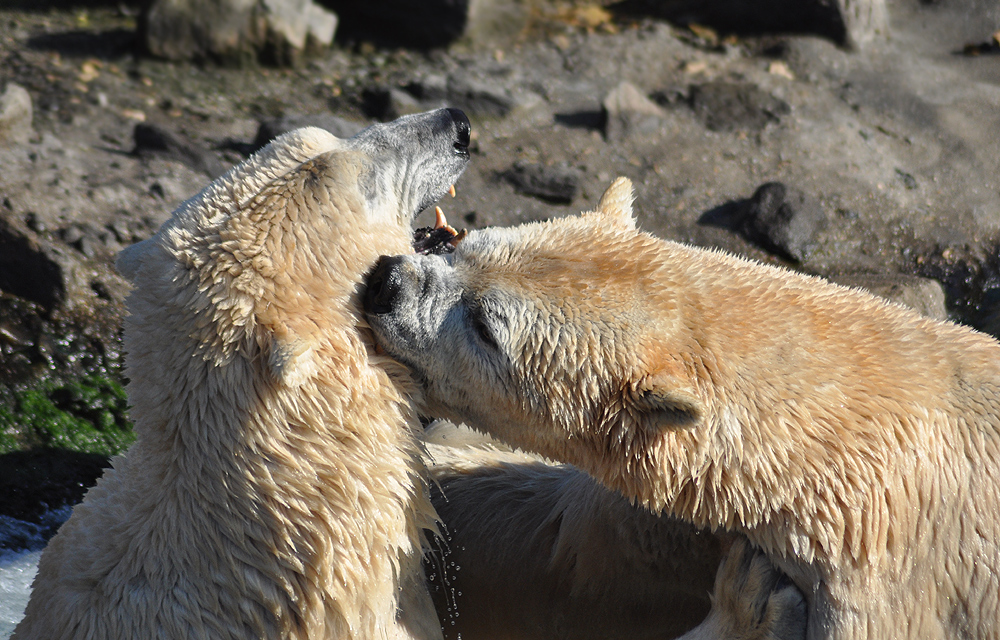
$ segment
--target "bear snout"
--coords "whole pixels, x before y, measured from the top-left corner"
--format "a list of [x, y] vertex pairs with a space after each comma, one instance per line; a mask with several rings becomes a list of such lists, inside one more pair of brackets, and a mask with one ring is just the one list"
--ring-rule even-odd
[[383, 255], [379, 259], [367, 282], [367, 287], [364, 297], [364, 308], [367, 313], [379, 315], [390, 313], [393, 309], [403, 285], [403, 278], [400, 268], [405, 260], [403, 256], [387, 256]]
[[461, 155], [468, 156], [471, 139], [471, 124], [464, 112], [455, 108], [448, 108], [447, 112], [452, 119], [455, 127], [457, 139], [454, 143], [454, 149]]

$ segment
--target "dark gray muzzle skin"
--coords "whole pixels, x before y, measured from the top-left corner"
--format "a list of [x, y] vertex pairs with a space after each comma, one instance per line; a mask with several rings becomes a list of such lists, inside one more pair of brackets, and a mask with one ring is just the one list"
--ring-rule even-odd
[[404, 210], [398, 212], [408, 224], [415, 215], [441, 198], [455, 182], [467, 166], [470, 158], [471, 124], [461, 109], [445, 108], [429, 112], [405, 116], [390, 122], [372, 125], [344, 142], [345, 148], [360, 151], [367, 160], [358, 180], [371, 211], [383, 210], [390, 193]]
[[462, 289], [457, 280], [448, 256], [411, 254], [400, 256], [382, 256], [368, 277], [363, 297], [363, 304], [369, 324], [379, 345], [394, 358], [408, 365], [420, 378], [428, 367], [445, 366], [435, 361], [443, 355], [437, 347], [464, 336], [467, 314], [462, 306]]
[[[404, 209], [399, 215], [409, 215], [408, 222], [422, 209], [438, 200], [455, 181], [468, 163], [471, 128], [466, 115], [458, 109], [441, 110], [404, 117], [388, 123], [374, 125], [346, 142], [363, 153], [378, 170], [365, 172], [381, 180], [392, 176], [392, 185], [401, 185], [398, 201]], [[451, 308], [439, 294], [456, 291], [451, 278], [444, 276], [448, 265], [439, 255], [383, 257], [368, 276], [362, 302], [377, 340], [394, 346], [385, 350], [400, 361], [413, 367], [440, 337], [441, 322], [427, 318], [424, 310], [436, 315]], [[389, 190], [361, 179], [360, 183], [367, 196], [375, 198]], [[438, 285], [430, 292], [425, 285], [430, 283]], [[379, 210], [378, 202], [369, 203], [373, 210]]]
[[368, 278], [364, 301], [364, 308], [367, 314], [379, 316], [388, 314], [392, 312], [400, 296], [404, 283], [401, 270], [405, 260], [403, 256], [381, 256], [375, 268]]
[[391, 354], [409, 364], [417, 353], [409, 352], [425, 352], [431, 348], [435, 332], [430, 323], [422, 320], [421, 308], [434, 309], [433, 300], [425, 299], [437, 292], [427, 290], [435, 288], [423, 263], [425, 257], [417, 255], [382, 256], [367, 279], [363, 300], [364, 310], [378, 342]]

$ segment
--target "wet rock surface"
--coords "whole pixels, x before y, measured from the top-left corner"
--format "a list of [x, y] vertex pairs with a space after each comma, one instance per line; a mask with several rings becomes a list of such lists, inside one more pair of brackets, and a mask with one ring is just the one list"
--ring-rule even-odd
[[[634, 181], [639, 226], [662, 237], [725, 250], [830, 278], [996, 333], [1000, 332], [1000, 67], [992, 45], [1000, 23], [1000, 6], [975, 0], [859, 2], [508, 2], [440, 3], [459, 17], [437, 22], [399, 2], [324, 5], [340, 17], [336, 44], [293, 55], [255, 58], [251, 67], [168, 61], [145, 56], [139, 5], [64, 0], [39, 11], [36, 3], [12, 2], [0, 10], [0, 229], [0, 406], [13, 412], [0, 431], [12, 448], [27, 446], [18, 422], [24, 394], [45, 380], [99, 375], [120, 380], [119, 331], [128, 285], [113, 269], [114, 253], [151, 235], [177, 205], [274, 136], [307, 123], [347, 136], [370, 122], [447, 104], [465, 109], [473, 123], [472, 164], [457, 186], [458, 196], [441, 203], [455, 226], [471, 228], [549, 218], [592, 208], [606, 186], [619, 174]], [[389, 22], [423, 33], [423, 43], [404, 46]], [[431, 211], [417, 220], [417, 227], [434, 223]], [[387, 18], [368, 21], [361, 9]]]

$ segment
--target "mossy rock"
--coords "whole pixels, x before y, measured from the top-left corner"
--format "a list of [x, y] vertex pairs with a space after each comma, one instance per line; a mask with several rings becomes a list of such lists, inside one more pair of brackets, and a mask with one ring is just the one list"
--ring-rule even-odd
[[86, 376], [80, 379], [61, 384], [50, 381], [42, 382], [34, 387], [6, 393], [7, 398], [0, 408], [0, 453], [44, 449], [60, 449], [109, 457], [124, 452], [135, 438], [127, 417], [128, 400], [122, 385], [113, 379], [97, 376]]
[[[0, 386], [0, 515], [35, 525], [36, 533], [48, 539], [62, 520], [52, 520], [53, 510], [77, 504], [102, 474], [113, 456], [124, 452], [135, 438], [127, 417], [127, 397], [121, 384], [111, 377], [89, 375], [63, 383], [52, 379], [37, 381], [32, 385], [16, 388]], [[18, 549], [32, 541], [8, 533], [0, 536], [0, 549]]]

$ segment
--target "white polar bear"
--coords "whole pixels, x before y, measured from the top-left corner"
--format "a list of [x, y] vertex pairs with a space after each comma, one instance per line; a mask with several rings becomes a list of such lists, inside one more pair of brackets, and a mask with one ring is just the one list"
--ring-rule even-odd
[[440, 638], [441, 632], [420, 568], [422, 531], [434, 526], [434, 512], [426, 497], [413, 430], [419, 427], [411, 405], [409, 375], [386, 357], [373, 354], [357, 295], [363, 276], [381, 253], [409, 251], [412, 216], [448, 191], [468, 163], [469, 121], [459, 110], [444, 109], [372, 127], [345, 141], [316, 128], [289, 133], [185, 202], [153, 238], [124, 250], [118, 268], [134, 283], [125, 330], [129, 396], [137, 440], [88, 494], [43, 553], [26, 614], [13, 635], [18, 640], [157, 638], [268, 639], [373, 638]]
[[596, 212], [510, 229], [489, 229], [470, 233], [450, 256], [386, 257], [369, 280], [365, 306], [381, 347], [411, 367], [422, 384], [429, 413], [467, 422], [513, 444], [581, 467], [599, 480], [650, 507], [703, 527], [741, 532], [797, 584], [809, 602], [809, 638], [1000, 639], [1000, 342], [954, 323], [934, 321], [856, 290], [714, 252], [664, 241], [634, 229], [631, 183], [621, 178], [605, 193]]

